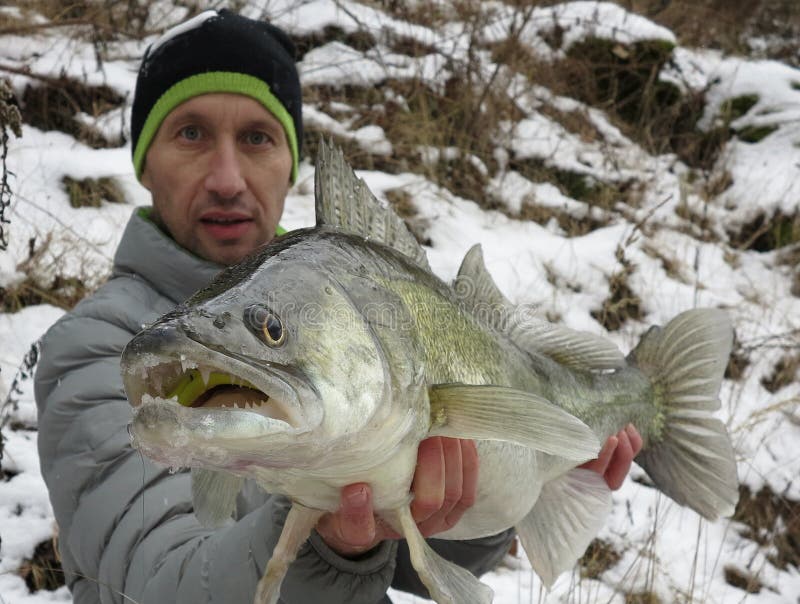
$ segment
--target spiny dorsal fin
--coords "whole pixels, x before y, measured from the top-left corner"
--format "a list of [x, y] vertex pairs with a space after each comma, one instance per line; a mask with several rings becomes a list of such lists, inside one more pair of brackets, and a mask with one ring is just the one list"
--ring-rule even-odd
[[600, 371], [621, 368], [625, 363], [623, 355], [614, 344], [598, 335], [574, 330], [532, 317], [530, 313], [511, 304], [498, 288], [485, 266], [480, 245], [475, 245], [466, 254], [453, 285], [455, 294], [464, 309], [483, 322], [512, 339], [522, 350], [545, 355], [562, 364], [579, 369]]
[[383, 207], [374, 196], [362, 179], [359, 179], [346, 161], [340, 148], [329, 143], [322, 138], [320, 142], [316, 165], [315, 188], [316, 221], [318, 226], [325, 225], [335, 227], [356, 235], [385, 244], [404, 254], [426, 270], [430, 269], [425, 252], [401, 220], [391, 208]]

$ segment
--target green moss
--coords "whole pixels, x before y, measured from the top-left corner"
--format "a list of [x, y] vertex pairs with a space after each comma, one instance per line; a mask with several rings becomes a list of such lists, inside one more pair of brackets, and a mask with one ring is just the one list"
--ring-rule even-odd
[[769, 252], [791, 246], [800, 243], [800, 211], [792, 214], [785, 214], [781, 212], [776, 212], [771, 215], [764, 213], [759, 214], [749, 222], [744, 224], [736, 230], [730, 229], [729, 234], [731, 244], [736, 248], [753, 250], [760, 252]]
[[777, 130], [779, 128], [774, 125], [768, 125], [766, 126], [747, 126], [737, 131], [736, 136], [745, 143], [755, 143], [759, 142]]
[[533, 182], [548, 182], [554, 185], [565, 195], [593, 206], [611, 210], [617, 201], [625, 201], [629, 196], [626, 191], [631, 183], [607, 183], [599, 180], [589, 175], [548, 165], [545, 161], [539, 158], [527, 158], [523, 159], [513, 159], [508, 166]]
[[746, 95], [741, 95], [724, 101], [720, 106], [720, 114], [725, 121], [729, 123], [747, 114], [751, 108], [757, 104], [760, 98], [757, 94], [750, 94]]
[[772, 236], [775, 243], [775, 248], [781, 248], [800, 243], [800, 214], [795, 214], [794, 217], [785, 216], [782, 220], [777, 220], [774, 225], [772, 231]]
[[792, 89], [800, 91], [800, 82], [794, 81], [790, 83], [792, 84], [791, 85]]

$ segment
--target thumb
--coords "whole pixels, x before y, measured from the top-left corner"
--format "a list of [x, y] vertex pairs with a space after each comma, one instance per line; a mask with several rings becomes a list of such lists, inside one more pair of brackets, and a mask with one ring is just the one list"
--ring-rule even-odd
[[336, 513], [327, 514], [321, 518], [316, 527], [318, 533], [330, 548], [343, 556], [357, 555], [366, 551], [375, 545], [376, 537], [375, 521], [372, 506], [371, 490], [367, 484], [357, 483], [343, 487], [340, 497], [340, 508]]

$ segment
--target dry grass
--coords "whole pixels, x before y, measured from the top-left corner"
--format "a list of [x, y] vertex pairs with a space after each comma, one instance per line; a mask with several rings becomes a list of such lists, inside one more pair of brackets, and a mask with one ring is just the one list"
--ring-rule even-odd
[[29, 240], [29, 257], [16, 267], [25, 276], [22, 280], [0, 287], [0, 312], [16, 312], [28, 306], [40, 304], [48, 304], [69, 310], [98, 287], [105, 277], [85, 266], [76, 276], [65, 268], [65, 259], [70, 256], [80, 257], [81, 243], [76, 243], [75, 249], [67, 252], [54, 250], [52, 235], [48, 235], [43, 241]]
[[785, 570], [790, 566], [800, 570], [800, 501], [793, 500], [774, 492], [768, 485], [754, 493], [747, 485], [740, 485], [740, 498], [733, 519], [745, 525], [740, 533], [744, 538], [754, 541], [764, 549], [767, 560], [778, 569]]
[[315, 30], [305, 35], [292, 37], [296, 47], [297, 60], [301, 60], [304, 55], [311, 50], [332, 42], [339, 42], [359, 51], [365, 52], [371, 50], [376, 46], [377, 42], [373, 34], [368, 31], [362, 30], [357, 30], [353, 32], [348, 32], [337, 26], [329, 25], [320, 30]]
[[731, 54], [752, 54], [753, 50], [747, 42], [757, 36], [769, 41], [762, 53], [764, 57], [784, 61], [796, 66], [800, 65], [800, 11], [795, 0], [750, 1], [746, 0], [612, 0], [622, 6], [647, 17], [671, 29], [677, 36], [681, 45], [688, 46], [718, 49]]
[[64, 573], [61, 567], [61, 561], [58, 549], [58, 538], [56, 534], [52, 539], [42, 542], [37, 546], [31, 559], [25, 559], [17, 572], [24, 580], [31, 593], [43, 590], [53, 591], [65, 585]]
[[754, 594], [759, 593], [764, 586], [757, 576], [747, 571], [727, 564], [724, 568], [724, 575], [727, 583], [748, 593]]
[[605, 214], [601, 219], [587, 210], [583, 215], [577, 215], [562, 209], [538, 204], [531, 200], [525, 200], [518, 215], [514, 215], [506, 211], [504, 212], [511, 217], [535, 222], [543, 226], [547, 225], [551, 220], [555, 220], [563, 232], [568, 237], [579, 237], [611, 223], [611, 214]]
[[71, 207], [75, 208], [88, 207], [100, 207], [104, 201], [111, 203], [125, 203], [125, 198], [121, 188], [113, 178], [109, 177], [77, 179], [66, 176], [62, 177], [62, 183], [67, 193]]
[[[109, 41], [124, 38], [133, 38], [140, 39], [153, 32], [145, 30], [153, 0], [129, 0], [125, 2], [117, 2], [113, 0], [8, 0], [5, 4], [18, 7], [23, 15], [23, 19], [7, 18], [0, 22], [0, 35], [25, 35], [39, 32], [46, 29], [68, 26], [75, 32], [83, 32], [86, 37], [95, 44], [97, 50], [101, 50], [102, 45]], [[47, 20], [41, 23], [36, 17], [43, 17]]]
[[693, 285], [692, 280], [685, 274], [683, 264], [670, 255], [670, 250], [663, 249], [662, 247], [653, 243], [648, 240], [643, 240], [641, 248], [643, 252], [652, 258], [658, 260], [660, 264], [667, 276], [674, 280], [687, 285]]
[[787, 268], [791, 285], [790, 290], [792, 295], [800, 297], [800, 240], [797, 243], [791, 244], [781, 249], [777, 255], [776, 261]]
[[719, 132], [706, 133], [697, 129], [696, 124], [703, 113], [705, 101], [702, 93], [684, 94], [673, 84], [661, 80], [659, 75], [671, 57], [672, 45], [663, 41], [646, 41], [625, 45], [606, 40], [589, 38], [570, 47], [565, 58], [554, 62], [540, 60], [526, 46], [511, 38], [494, 49], [495, 58], [509, 57], [512, 68], [559, 95], [573, 98], [603, 110], [626, 135], [652, 153], [674, 152], [689, 165], [709, 169], [713, 164], [725, 139]]
[[433, 246], [433, 242], [427, 234], [430, 224], [428, 220], [418, 216], [419, 213], [411, 195], [406, 191], [402, 189], [392, 189], [385, 192], [386, 197], [396, 213], [403, 219], [408, 229], [421, 245]]
[[618, 331], [624, 323], [630, 319], [642, 320], [644, 316], [641, 299], [633, 291], [628, 282], [629, 277], [635, 271], [635, 267], [625, 256], [623, 250], [620, 246], [617, 250], [616, 256], [621, 268], [609, 276], [609, 295], [603, 302], [601, 308], [591, 311], [591, 316], [609, 331]]
[[35, 84], [30, 84], [26, 87], [21, 100], [22, 118], [25, 123], [45, 131], [56, 130], [63, 132], [94, 148], [118, 147], [126, 143], [122, 135], [109, 140], [104, 134], [82, 122], [78, 117], [78, 113], [83, 113], [93, 118], [97, 118], [111, 110], [122, 106], [125, 101], [125, 97], [108, 86], [91, 86], [79, 80], [62, 75], [57, 78], [42, 76], [34, 76]]
[[663, 604], [663, 601], [658, 596], [658, 595], [652, 592], [637, 592], [625, 594], [625, 604]]
[[578, 563], [580, 566], [580, 573], [582, 578], [598, 579], [604, 572], [618, 563], [621, 558], [621, 553], [617, 551], [611, 543], [602, 539], [594, 539], [589, 545], [586, 551], [580, 559]]
[[741, 345], [738, 341], [734, 341], [734, 345], [725, 372], [724, 377], [729, 380], [738, 381], [743, 379], [751, 362], [748, 353], [742, 349]]
[[761, 383], [770, 393], [775, 393], [779, 390], [797, 381], [800, 377], [800, 353], [785, 353], [778, 361], [774, 367], [771, 374], [762, 378]]
[[761, 212], [751, 220], [735, 230], [731, 228], [728, 232], [731, 245], [738, 249], [766, 252], [794, 246], [800, 242], [800, 209], [791, 214], [777, 211], [769, 215], [765, 212]]

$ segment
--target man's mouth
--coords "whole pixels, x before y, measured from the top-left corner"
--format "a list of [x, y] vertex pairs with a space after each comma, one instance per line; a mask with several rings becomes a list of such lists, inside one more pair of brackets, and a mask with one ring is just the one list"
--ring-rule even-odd
[[254, 222], [252, 218], [246, 215], [218, 213], [208, 213], [200, 218], [200, 223], [211, 236], [217, 239], [234, 239], [243, 236]]

